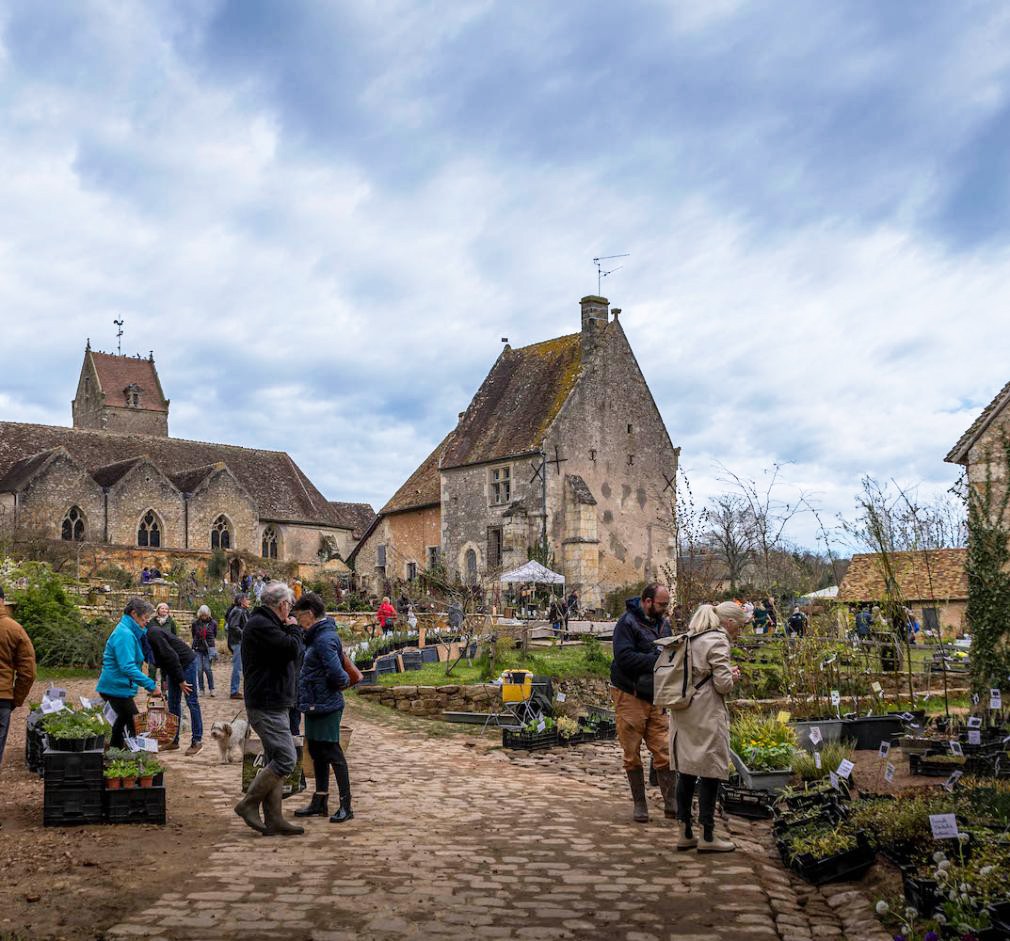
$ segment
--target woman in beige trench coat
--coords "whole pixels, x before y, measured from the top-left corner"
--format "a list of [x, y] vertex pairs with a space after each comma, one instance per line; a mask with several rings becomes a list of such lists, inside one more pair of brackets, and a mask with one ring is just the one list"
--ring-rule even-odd
[[[670, 711], [671, 765], [678, 773], [677, 801], [679, 817], [683, 830], [677, 845], [678, 850], [697, 848], [699, 852], [727, 852], [735, 849], [733, 842], [716, 838], [714, 832], [714, 812], [720, 781], [727, 780], [730, 763], [729, 736], [729, 717], [724, 698], [732, 689], [740, 674], [739, 669], [731, 664], [731, 642], [752, 615], [731, 600], [715, 606], [702, 604], [692, 617], [688, 630], [692, 636], [690, 649], [695, 693], [687, 709]], [[700, 843], [692, 830], [692, 812], [696, 784], [698, 793], [699, 819], [703, 831]]]

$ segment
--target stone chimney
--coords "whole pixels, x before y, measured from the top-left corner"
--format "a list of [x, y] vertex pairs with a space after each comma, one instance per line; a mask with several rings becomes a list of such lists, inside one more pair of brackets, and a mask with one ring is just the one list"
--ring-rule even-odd
[[600, 296], [590, 295], [582, 298], [580, 302], [581, 310], [581, 339], [583, 355], [587, 356], [596, 346], [603, 330], [609, 322], [609, 300]]

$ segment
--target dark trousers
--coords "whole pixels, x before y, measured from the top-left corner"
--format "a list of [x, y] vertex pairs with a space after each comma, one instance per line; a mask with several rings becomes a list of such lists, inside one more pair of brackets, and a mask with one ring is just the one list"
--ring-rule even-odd
[[308, 752], [312, 759], [315, 778], [315, 792], [320, 793], [327, 793], [329, 789], [329, 771], [332, 766], [341, 802], [349, 801], [351, 796], [348, 768], [345, 757], [339, 743], [335, 742], [307, 739]]
[[136, 737], [134, 718], [138, 713], [134, 697], [118, 697], [102, 695], [106, 702], [110, 704], [116, 714], [116, 720], [113, 724], [110, 745], [114, 748], [123, 748], [125, 744], [125, 736]]
[[693, 776], [680, 773], [678, 777], [677, 790], [677, 797], [678, 815], [681, 821], [688, 822], [692, 819], [692, 808], [696, 785], [698, 784], [699, 813], [698, 820], [710, 835], [710, 828], [714, 827], [714, 819], [716, 800], [720, 783], [719, 779]]
[[10, 719], [13, 708], [13, 701], [9, 699], [0, 699], [0, 764], [2, 761], [10, 724]]
[[[203, 733], [202, 714], [197, 691], [197, 661], [195, 660], [187, 667], [183, 668], [184, 680], [192, 687], [190, 693], [185, 697], [191, 720], [192, 744], [202, 742]], [[169, 676], [167, 680], [168, 690], [168, 704], [169, 712], [178, 717], [178, 721], [175, 741], [178, 742], [181, 734], [181, 710], [182, 690], [181, 685], [176, 682]]]
[[302, 714], [298, 708], [291, 708], [289, 711], [289, 719], [291, 735], [294, 736], [301, 736], [301, 728]]

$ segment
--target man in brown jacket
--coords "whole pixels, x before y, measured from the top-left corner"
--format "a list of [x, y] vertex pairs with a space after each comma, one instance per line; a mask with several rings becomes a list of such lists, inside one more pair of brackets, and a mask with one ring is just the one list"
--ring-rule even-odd
[[11, 617], [5, 600], [4, 589], [0, 586], [0, 764], [2, 760], [12, 712], [24, 703], [35, 680], [36, 674], [35, 652], [29, 636], [21, 625]]

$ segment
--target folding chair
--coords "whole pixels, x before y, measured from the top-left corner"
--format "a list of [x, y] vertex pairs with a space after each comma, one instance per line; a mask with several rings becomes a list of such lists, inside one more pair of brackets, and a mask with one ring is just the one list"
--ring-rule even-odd
[[514, 670], [503, 673], [502, 677], [501, 692], [504, 715], [496, 712], [488, 716], [481, 734], [493, 723], [499, 727], [506, 727], [502, 722], [503, 717], [508, 720], [507, 727], [520, 728], [532, 720], [536, 720], [552, 713], [550, 695], [550, 679], [546, 677], [535, 677], [530, 671]]

